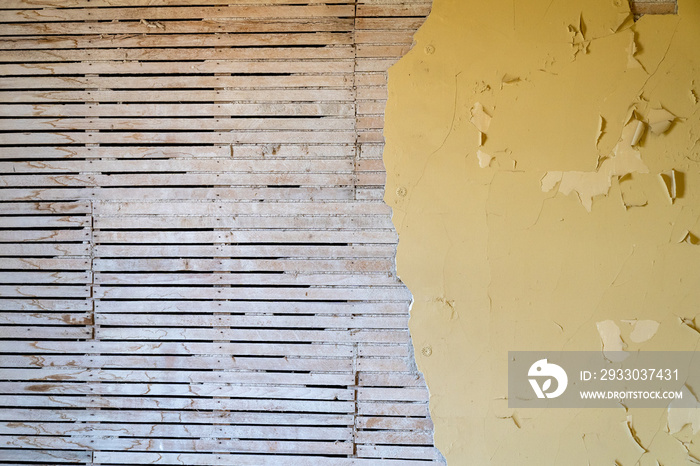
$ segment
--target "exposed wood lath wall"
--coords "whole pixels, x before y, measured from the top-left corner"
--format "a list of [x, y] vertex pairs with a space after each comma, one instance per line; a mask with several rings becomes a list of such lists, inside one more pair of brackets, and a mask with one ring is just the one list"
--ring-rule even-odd
[[431, 5], [425, 1], [247, 0], [228, 6], [217, 0], [3, 0], [0, 4], [0, 214], [0, 361], [0, 463], [276, 465], [421, 464], [442, 460], [433, 446], [425, 383], [414, 367], [407, 325], [410, 294], [394, 275], [395, 236], [387, 206], [383, 204], [382, 127], [387, 67], [406, 52]]

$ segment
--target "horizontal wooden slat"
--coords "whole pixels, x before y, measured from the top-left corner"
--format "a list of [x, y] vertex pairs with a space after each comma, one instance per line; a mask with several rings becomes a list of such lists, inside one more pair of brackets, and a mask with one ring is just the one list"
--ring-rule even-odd
[[[100, 35], [60, 35], [44, 36], [40, 35], [32, 36], [0, 36], [0, 50], [35, 49], [51, 49], [56, 50], [67, 49], [122, 48], [163, 47], [231, 47], [313, 45], [353, 45], [353, 34], [349, 32], [324, 32], [308, 30], [310, 31], [292, 31], [277, 33], [243, 33], [239, 32], [210, 34], [203, 34], [193, 33], [185, 35], [164, 33], [158, 34], [140, 34], [136, 35], [126, 34]], [[220, 4], [220, 0], [203, 0], [200, 4], [214, 1]], [[7, 3], [3, 2], [0, 6], [1, 9]], [[266, 3], [273, 3], [277, 0], [272, 0]]]
[[[143, 231], [98, 231], [94, 232], [95, 241], [100, 244], [117, 243], [151, 243], [155, 244], [178, 243], [323, 243], [378, 243], [395, 244], [397, 235], [391, 228], [377, 230], [364, 230], [360, 232], [351, 229], [337, 230], [254, 230], [216, 231], [157, 231], [153, 230]], [[319, 271], [326, 270], [326, 267], [320, 267]]]
[[71, 244], [27, 243], [4, 243], [0, 249], [0, 256], [32, 256], [36, 257], [41, 256], [80, 256], [89, 255], [90, 249], [89, 244]]
[[[80, 119], [60, 118], [58, 119], [24, 119], [0, 120], [0, 130], [15, 131], [75, 130], [125, 130], [129, 129], [150, 130], [213, 130], [217, 129], [236, 130], [324, 130], [344, 130], [353, 129], [353, 120], [347, 118], [279, 119], [203, 119], [159, 119], [155, 118], [142, 121], [135, 121], [131, 119]], [[305, 100], [317, 100], [312, 97], [314, 92], [309, 92]], [[288, 100], [302, 100], [297, 96], [291, 95]], [[179, 100], [178, 96], [165, 97], [170, 100]], [[231, 100], [241, 100], [239, 97]], [[124, 133], [127, 138], [129, 133]], [[153, 94], [151, 91], [145, 94]]]
[[354, 403], [346, 401], [320, 401], [291, 399], [287, 400], [257, 399], [237, 399], [219, 398], [215, 399], [197, 398], [128, 397], [88, 396], [75, 397], [58, 395], [49, 397], [37, 395], [18, 395], [9, 399], [5, 397], [0, 399], [0, 406], [48, 408], [66, 407], [127, 409], [198, 410], [234, 410], [297, 412], [351, 413], [354, 408]]
[[350, 316], [301, 316], [297, 315], [287, 316], [229, 316], [217, 315], [212, 316], [162, 315], [138, 315], [130, 313], [127, 314], [109, 314], [96, 316], [96, 322], [105, 326], [137, 326], [156, 327], [160, 326], [193, 328], [198, 327], [213, 327], [218, 326], [248, 328], [254, 327], [301, 328], [352, 328], [375, 329], [383, 328], [392, 329], [398, 329], [407, 327], [407, 318], [402, 316], [364, 316], [360, 317]]
[[[388, 314], [407, 313], [406, 303], [324, 302], [267, 302], [203, 301], [198, 301], [176, 300], [178, 301], [130, 301], [126, 303], [115, 301], [95, 301], [95, 311], [102, 314], [111, 313], [205, 313], [210, 312], [231, 313], [322, 314], [333, 314], [337, 315], [350, 314]], [[52, 307], [60, 307], [58, 304]]]
[[[295, 466], [425, 466], [426, 462], [422, 460], [392, 459], [376, 459], [348, 458], [308, 457], [276, 455], [261, 457], [257, 455], [221, 455], [158, 453], [116, 452], [101, 452], [95, 452], [94, 462], [122, 464], [165, 464], [172, 465], [184, 463], [190, 465], [203, 465], [280, 466], [295, 464]], [[447, 464], [439, 460], [434, 464]]]
[[[55, 175], [7, 175], [0, 178], [0, 186], [15, 187], [101, 187], [112, 187], [153, 185], [162, 186], [209, 186], [213, 185], [236, 186], [249, 186], [253, 185], [264, 186], [278, 185], [283, 186], [295, 185], [314, 186], [325, 186], [352, 185], [355, 179], [351, 173], [294, 173], [282, 172], [271, 178], [269, 174], [261, 173], [189, 173], [185, 174], [159, 173], [152, 174], [148, 173], [101, 175], [97, 174]], [[378, 184], [382, 184], [377, 180], [371, 180]]]
[[88, 258], [83, 259], [63, 258], [56, 259], [20, 257], [22, 258], [0, 257], [0, 269], [5, 270], [9, 269], [14, 270], [90, 270], [91, 262]]
[[[87, 89], [83, 93], [84, 99], [94, 95], [90, 90], [102, 89], [146, 89], [159, 90], [158, 94], [163, 94], [164, 90], [188, 88], [197, 89], [243, 89], [296, 90], [310, 88], [318, 91], [327, 88], [337, 88], [346, 89], [353, 85], [353, 78], [351, 74], [328, 75], [324, 74], [314, 75], [250, 76], [243, 75], [225, 76], [186, 75], [151, 76], [148, 80], [133, 76], [50, 76], [0, 77], [0, 89], [5, 93], [12, 89], [37, 89], [43, 91], [47, 89]], [[225, 91], [218, 91], [217, 95], [226, 96]]]
[[269, 246], [235, 246], [231, 245], [209, 246], [184, 245], [174, 249], [166, 246], [146, 245], [130, 245], [126, 246], [110, 245], [99, 245], [94, 247], [94, 256], [102, 258], [131, 257], [198, 257], [248, 258], [252, 257], [265, 258], [319, 258], [336, 257], [341, 259], [350, 258], [391, 258], [396, 248], [391, 245], [322, 246], [291, 245]]
[[[85, 272], [20, 272], [15, 271], [11, 272], [0, 272], [0, 280], [4, 283], [19, 283], [30, 284], [43, 283], [66, 284], [81, 284], [90, 283], [92, 279], [91, 273]], [[0, 315], [0, 320], [3, 318]]]
[[[232, 439], [228, 440], [196, 439], [187, 440], [181, 439], [164, 439], [150, 438], [146, 439], [128, 438], [99, 438], [100, 447], [106, 450], [127, 451], [142, 451], [155, 450], [198, 452], [253, 452], [264, 453], [272, 450], [284, 453], [332, 454], [352, 454], [353, 446], [352, 442], [326, 442], [270, 440], [242, 440]], [[92, 448], [96, 440], [90, 437], [81, 437], [75, 436], [60, 438], [48, 436], [0, 436], [0, 447], [17, 446], [47, 448], [70, 448], [83, 449]]]
[[345, 144], [352, 143], [356, 137], [353, 131], [258, 131], [212, 132], [208, 131], [198, 132], [163, 132], [84, 132], [0, 133], [0, 144], [9, 145], [32, 145], [51, 144], [55, 145], [74, 144], [141, 144], [150, 142], [156, 144], [185, 144], [196, 138], [203, 143], [218, 144], [251, 144], [268, 142], [273, 144], [292, 143], [336, 143]]
[[250, 116], [261, 115], [272, 116], [291, 115], [354, 116], [354, 105], [347, 103], [268, 103], [264, 104], [246, 103], [219, 103], [175, 104], [169, 103], [147, 104], [133, 104], [64, 104], [58, 105], [46, 104], [26, 105], [22, 104], [12, 105], [0, 105], [0, 114], [9, 114], [19, 117], [68, 117], [75, 116], [108, 117], [131, 116], [179, 117], [196, 116]]
[[[153, 274], [137, 273], [133, 274], [97, 273], [94, 279], [94, 283], [101, 286], [112, 285], [217, 285], [285, 285], [348, 286], [388, 286], [400, 284], [397, 279], [388, 275], [306, 274], [297, 273], [289, 274], [269, 274], [201, 273], [196, 274], [168, 273]], [[25, 275], [26, 279], [41, 283], [47, 283], [52, 281], [56, 283], [84, 283], [87, 278], [85, 274], [50, 273], [44, 276], [38, 276]], [[0, 272], [0, 279], [4, 276]]]
[[18, 449], [4, 448], [2, 451], [2, 462], [38, 462], [50, 464], [54, 463], [65, 464], [90, 462], [93, 454], [89, 451], [50, 450], [38, 449]]
[[204, 187], [195, 185], [187, 187], [180, 187], [176, 186], [164, 187], [153, 186], [149, 187], [110, 188], [106, 187], [86, 188], [62, 188], [58, 186], [49, 188], [20, 188], [16, 189], [8, 188], [0, 189], [0, 199], [15, 200], [62, 200], [71, 198], [84, 199], [111, 200], [141, 200], [145, 198], [157, 198], [168, 197], [174, 200], [185, 200], [200, 199], [207, 200], [227, 198], [237, 199], [242, 197], [253, 200], [303, 200], [314, 199], [319, 201], [328, 200], [355, 200], [355, 189], [348, 186], [311, 187], [307, 186], [290, 186], [227, 187], [223, 186], [215, 187]]
[[149, 328], [145, 327], [113, 328], [98, 327], [95, 332], [95, 337], [104, 340], [153, 341], [196, 340], [207, 340], [277, 342], [333, 342], [337, 343], [358, 342], [391, 343], [405, 343], [409, 341], [408, 330], [334, 330], [330, 329], [322, 330], [301, 330], [247, 329], [167, 328]]
[[310, 172], [323, 173], [347, 172], [352, 170], [351, 164], [345, 160], [287, 160], [273, 159], [271, 160], [84, 160], [47, 161], [40, 164], [33, 162], [0, 162], [0, 172], [27, 173], [74, 172], [78, 173], [93, 172], [167, 172], [174, 173], [183, 172], [206, 173], [238, 173], [245, 174], [256, 173], [295, 172], [306, 173]]
[[167, 343], [139, 343], [95, 341], [85, 342], [19, 341], [0, 341], [0, 353], [36, 354], [85, 353], [114, 354], [142, 354], [197, 355], [264, 356], [307, 356], [340, 357], [348, 358], [353, 356], [353, 347], [349, 345], [341, 345], [332, 343], [318, 344], [216, 343], [187, 342]]
[[0, 422], [0, 434], [27, 435], [78, 435], [100, 437], [114, 437], [118, 436], [127, 437], [176, 437], [189, 438], [193, 437], [214, 438], [280, 439], [287, 440], [315, 440], [348, 441], [352, 440], [352, 429], [335, 427], [273, 426], [222, 426], [195, 424], [164, 425], [160, 424], [104, 424], [100, 425], [68, 423], [40, 423], [24, 422], [19, 426], [14, 423]]
[[[355, 152], [355, 147], [347, 145], [302, 145], [294, 144], [284, 145], [263, 144], [259, 145], [197, 146], [131, 146], [115, 148], [91, 146], [87, 147], [65, 146], [24, 148], [12, 147], [0, 147], [0, 159], [64, 159], [61, 161], [74, 161], [70, 159], [92, 159], [107, 158], [112, 160], [127, 159], [170, 159], [170, 162], [179, 163], [171, 159], [193, 160], [202, 159], [231, 159], [240, 160], [265, 158], [270, 159], [282, 158], [299, 159], [315, 159], [327, 157], [336, 158], [343, 158], [352, 156]], [[249, 197], [238, 196], [244, 199]]]
[[0, 10], [0, 22], [8, 23], [19, 22], [96, 21], [117, 20], [121, 21], [146, 19], [154, 20], [233, 18], [317, 18], [329, 16], [352, 16], [356, 13], [351, 5], [313, 5], [297, 6], [277, 5], [273, 7], [267, 6], [237, 6], [228, 6], [189, 8], [182, 8], [165, 6], [156, 8], [152, 7], [92, 8], [66, 9], [61, 8], [49, 9]]
[[[100, 299], [216, 299], [243, 299], [247, 300], [266, 299], [295, 300], [383, 300], [395, 301], [411, 299], [411, 295], [404, 286], [388, 287], [305, 287], [301, 288], [283, 287], [267, 288], [263, 287], [253, 288], [186, 287], [182, 286], [174, 287], [166, 287], [152, 286], [144, 287], [132, 286], [115, 287], [105, 286], [94, 286], [93, 291], [93, 297]], [[16, 287], [0, 287], [0, 296], [19, 296], [23, 293], [42, 293], [36, 296], [88, 296], [89, 291], [82, 288], [64, 289], [68, 287], [24, 287], [18, 291]]]
[[[179, 21], [175, 20], [167, 21], [167, 27], [159, 27], [152, 23], [136, 21], [130, 22], [65, 22], [27, 23], [3, 24], [3, 35], [9, 36], [26, 35], [52, 35], [85, 34], [89, 35], [102, 34], [154, 34], [227, 33], [231, 32], [254, 33], [275, 33], [292, 31], [297, 32], [351, 32], [354, 24], [353, 18], [330, 18], [306, 18], [303, 22], [296, 19], [227, 19], [192, 21]], [[386, 25], [380, 25], [376, 29], [387, 29]]]
[[300, 388], [284, 387], [280, 388], [245, 386], [234, 385], [230, 383], [214, 384], [151, 384], [119, 383], [113, 384], [101, 382], [97, 383], [50, 382], [35, 383], [14, 382], [0, 382], [0, 393], [9, 394], [30, 394], [45, 393], [53, 395], [83, 395], [128, 396], [139, 395], [177, 397], [184, 396], [194, 398], [223, 397], [241, 399], [257, 399], [262, 398], [328, 400], [350, 400], [353, 396], [352, 390], [346, 389], [316, 388]]
[[1, 408], [0, 413], [0, 419], [10, 421], [36, 421], [45, 420], [49, 422], [105, 422], [137, 423], [194, 424], [229, 424], [236, 420], [243, 425], [313, 426], [343, 427], [352, 425], [354, 416], [350, 414], [321, 414], [307, 413], [302, 416], [292, 413], [240, 412], [214, 411], [183, 411], [119, 410], [111, 411], [107, 410], [51, 409], [43, 409], [39, 410], [15, 408]]
[[[189, 384], [234, 382], [240, 384], [252, 384], [276, 386], [299, 385], [324, 385], [333, 386], [354, 384], [354, 376], [352, 372], [334, 372], [320, 373], [298, 372], [283, 372], [273, 371], [269, 372], [236, 370], [232, 371], [217, 370], [211, 371], [173, 370], [115, 369], [95, 369], [67, 367], [43, 367], [28, 369], [24, 368], [2, 369], [3, 377], [7, 380], [41, 381], [112, 382], [148, 383], [156, 380], [161, 383], [176, 383]], [[215, 422], [216, 417], [211, 413], [201, 412], [197, 413], [187, 412], [170, 414], [182, 414], [182, 418], [168, 417], [168, 411], [159, 412], [156, 407], [155, 412], [156, 416], [148, 416], [148, 412], [142, 412], [143, 416], [133, 413], [118, 412], [111, 416], [102, 416], [94, 412], [67, 413], [65, 417], [47, 417], [48, 420], [69, 420], [82, 421], [89, 420], [114, 422], [121, 420], [125, 422]], [[313, 418], [306, 420], [302, 419], [294, 420], [282, 416], [279, 420], [272, 418], [258, 419], [246, 421], [240, 420], [241, 423], [269, 423], [323, 425], [323, 422], [314, 422]], [[0, 419], [16, 419], [17, 415], [25, 419], [42, 420], [40, 415], [27, 415], [24, 410], [18, 415], [2, 414], [7, 410], [0, 408]], [[237, 419], [225, 419], [231, 415], [218, 413], [218, 417], [235, 423]], [[352, 420], [345, 423], [352, 424]]]

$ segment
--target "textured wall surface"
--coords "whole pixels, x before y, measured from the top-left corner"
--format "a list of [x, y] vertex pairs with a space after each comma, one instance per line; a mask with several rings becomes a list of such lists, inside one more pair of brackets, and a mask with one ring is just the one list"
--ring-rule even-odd
[[[399, 233], [398, 274], [415, 296], [410, 324], [418, 362], [428, 382], [437, 444], [452, 465], [482, 464], [583, 465], [667, 465], [696, 464], [700, 455], [696, 411], [613, 409], [516, 410], [507, 408], [507, 350], [601, 350], [603, 342], [628, 350], [694, 350], [700, 341], [696, 321], [700, 299], [700, 188], [700, 53], [700, 2], [680, 0], [677, 14], [641, 17], [635, 24], [628, 3], [620, 0], [552, 1], [436, 1], [412, 51], [390, 70], [385, 159], [388, 175], [385, 199], [394, 209], [393, 219]], [[642, 339], [629, 336], [641, 320], [652, 329]]]

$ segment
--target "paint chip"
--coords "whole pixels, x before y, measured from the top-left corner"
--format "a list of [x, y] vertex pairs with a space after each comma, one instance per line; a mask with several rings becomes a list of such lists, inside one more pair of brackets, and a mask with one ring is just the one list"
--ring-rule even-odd
[[619, 185], [622, 202], [626, 210], [636, 207], [642, 207], [647, 205], [648, 201], [645, 192], [639, 183], [635, 183], [632, 173], [622, 176], [619, 180]]
[[665, 109], [661, 108], [662, 109], [653, 109], [649, 111], [648, 118], [650, 129], [651, 132], [657, 135], [665, 133], [669, 130], [676, 117], [675, 115]]
[[487, 153], [481, 150], [477, 150], [477, 156], [479, 163], [480, 168], [485, 168], [489, 167], [491, 162], [494, 158], [494, 157]]
[[620, 177], [632, 173], [648, 173], [648, 168], [641, 159], [639, 151], [633, 147], [632, 141], [639, 137], [640, 127], [640, 120], [636, 119], [633, 112], [628, 122], [623, 129], [620, 140], [613, 150], [613, 157], [603, 157], [597, 170], [593, 172], [582, 172], [578, 171], [564, 172], [548, 172], [542, 180], [542, 191], [550, 191], [554, 186], [553, 180], [559, 177], [560, 181], [558, 191], [566, 195], [575, 192], [584, 208], [590, 213], [594, 196], [601, 195], [607, 195], [612, 184], [612, 177]]
[[691, 232], [690, 231], [686, 231], [686, 233], [680, 241], [677, 242], [682, 243], [684, 243], [683, 242], [694, 245], [699, 245], [700, 243], [700, 238]]
[[656, 321], [652, 320], [638, 320], [635, 319], [631, 320], [623, 320], [622, 322], [629, 323], [632, 327], [632, 331], [630, 334], [630, 339], [636, 343], [642, 343], [651, 339], [657, 332], [660, 324]]
[[672, 205], [675, 201], [678, 193], [677, 178], [677, 172], [673, 169], [669, 171], [661, 173], [659, 176], [666, 189], [667, 195]]
[[598, 147], [602, 137], [605, 134], [606, 122], [605, 118], [600, 115], [599, 114], [599, 119], [597, 133], [595, 144], [596, 147]]
[[600, 336], [603, 348], [603, 354], [605, 358], [611, 361], [621, 361], [627, 358], [628, 354], [624, 350], [624, 343], [621, 337], [620, 327], [611, 320], [596, 322], [597, 329]]
[[470, 122], [482, 133], [487, 133], [490, 125], [491, 120], [491, 116], [486, 113], [483, 106], [480, 102], [476, 102], [471, 110], [471, 115]]
[[674, 434], [680, 432], [685, 426], [690, 425], [694, 435], [700, 431], [700, 404], [695, 396], [687, 386], [683, 386], [681, 390], [683, 395], [681, 399], [675, 399], [669, 403], [667, 410], [667, 429], [670, 434]]
[[646, 124], [640, 120], [633, 119], [631, 123], [634, 127], [634, 131], [633, 136], [630, 142], [630, 146], [636, 146], [644, 134], [646, 128]]

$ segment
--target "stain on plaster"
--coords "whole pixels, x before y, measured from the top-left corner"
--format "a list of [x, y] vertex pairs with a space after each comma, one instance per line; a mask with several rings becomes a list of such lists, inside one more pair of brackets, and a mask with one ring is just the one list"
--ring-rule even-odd
[[[419, 367], [428, 382], [436, 443], [451, 465], [483, 464], [654, 465], [694, 464], [700, 456], [697, 407], [673, 407], [667, 410], [607, 409], [512, 410], [507, 408], [507, 350], [520, 350], [695, 350], [700, 344], [697, 322], [700, 302], [700, 170], [700, 1], [679, 0], [678, 15], [643, 16], [635, 23], [626, 0], [491, 0], [435, 0], [429, 18], [416, 35], [417, 46], [390, 70], [385, 133], [386, 196], [399, 236], [396, 269], [414, 296], [410, 325]], [[700, 389], [688, 384], [690, 394]]]

